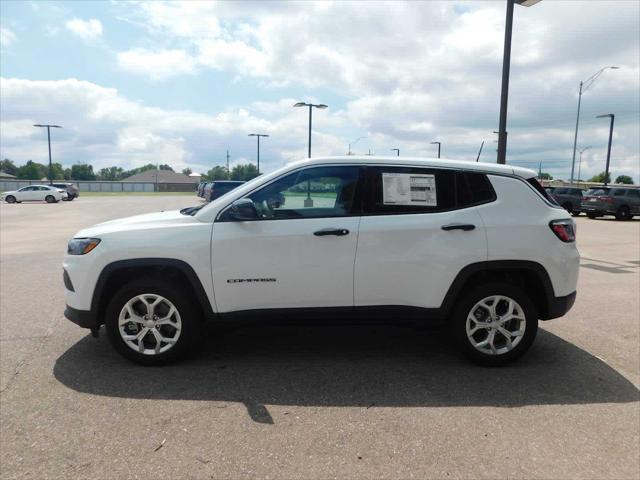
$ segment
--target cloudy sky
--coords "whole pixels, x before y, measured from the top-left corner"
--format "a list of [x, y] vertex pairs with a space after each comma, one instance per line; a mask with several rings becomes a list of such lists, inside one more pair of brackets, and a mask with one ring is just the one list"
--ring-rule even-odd
[[[255, 160], [255, 139], [246, 136], [254, 131], [271, 135], [262, 142], [261, 166], [268, 171], [307, 154], [307, 111], [291, 107], [297, 100], [327, 103], [330, 109], [314, 112], [313, 155], [346, 154], [349, 143], [363, 136], [351, 149], [356, 153], [392, 154], [391, 148], [400, 148], [403, 155], [435, 156], [433, 141], [442, 141], [442, 157], [474, 160], [482, 141], [486, 141], [481, 160], [495, 162], [504, 22], [506, 1], [343, 2], [180, 2], [0, 2], [0, 156], [21, 163], [29, 159], [46, 162], [46, 134], [33, 123], [55, 123], [65, 126], [53, 134], [53, 157], [66, 165], [88, 161], [98, 168], [114, 165], [130, 168], [153, 161], [201, 172], [224, 163], [227, 148], [233, 163]], [[584, 95], [578, 146], [592, 146], [583, 156], [582, 178], [604, 170], [609, 121], [594, 116], [610, 112], [616, 115], [611, 169], [614, 175], [629, 174], [639, 181], [640, 1], [544, 0], [531, 8], [515, 7], [509, 111], [508, 162], [537, 169], [539, 163], [556, 177], [569, 178], [579, 83], [606, 65], [620, 66], [620, 70], [606, 70]]]

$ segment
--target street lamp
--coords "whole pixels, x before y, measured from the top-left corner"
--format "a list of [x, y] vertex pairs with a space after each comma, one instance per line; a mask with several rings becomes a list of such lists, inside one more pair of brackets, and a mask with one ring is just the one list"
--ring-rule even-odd
[[309, 106], [309, 114], [308, 137], [308, 158], [312, 157], [311, 156], [311, 141], [312, 119], [312, 108], [325, 109], [329, 107], [324, 104], [314, 104], [302, 102], [299, 102], [293, 105], [295, 107], [302, 107]]
[[592, 86], [595, 81], [605, 70], [610, 69], [620, 69], [616, 66], [607, 66], [602, 68], [586, 80], [580, 82], [579, 93], [578, 106], [576, 120], [576, 125], [574, 137], [574, 141], [572, 161], [572, 167], [571, 172], [570, 183], [573, 184], [575, 161], [579, 121], [581, 102], [581, 98], [582, 94]]
[[359, 140], [367, 138], [366, 136], [362, 136], [360, 137], [348, 144], [348, 151], [347, 155], [352, 155], [351, 148], [351, 146], [356, 144]]
[[610, 127], [609, 134], [608, 147], [606, 165], [605, 172], [604, 185], [606, 186], [608, 182], [609, 170], [610, 162], [610, 158], [612, 143], [612, 135], [614, 123], [615, 115], [613, 114], [604, 114], [595, 117], [598, 118], [603, 118], [610, 117]]
[[269, 135], [265, 134], [259, 134], [254, 133], [247, 135], [257, 137], [257, 172], [259, 175], [260, 171], [260, 137], [269, 137]]
[[502, 80], [499, 125], [498, 150], [497, 163], [502, 164], [506, 164], [506, 158], [507, 136], [506, 130], [507, 118], [507, 108], [509, 81], [512, 31], [514, 3], [527, 7], [534, 5], [541, 0], [507, 0], [507, 6], [505, 28], [505, 36], [503, 58]]
[[436, 158], [440, 158], [441, 150], [441, 142], [435, 141], [437, 142], [430, 142], [430, 144], [437, 144], [438, 146], [438, 157]]
[[578, 179], [578, 183], [580, 182], [581, 172], [581, 166], [582, 154], [587, 150], [591, 148], [591, 146], [587, 146], [579, 151], [579, 160]]
[[37, 124], [32, 126], [36, 127], [47, 128], [48, 145], [49, 163], [48, 175], [50, 184], [52, 184], [53, 177], [52, 170], [51, 146], [50, 133], [50, 128], [63, 128], [58, 125], [42, 124]]
[[396, 151], [397, 153], [398, 158], [400, 156], [400, 152], [399, 148], [395, 148], [391, 149], [391, 151]]

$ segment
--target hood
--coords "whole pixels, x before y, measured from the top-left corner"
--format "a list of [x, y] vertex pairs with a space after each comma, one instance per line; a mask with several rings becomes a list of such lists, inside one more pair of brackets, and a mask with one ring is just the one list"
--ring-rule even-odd
[[134, 229], [141, 230], [169, 227], [181, 224], [200, 223], [195, 217], [181, 214], [179, 210], [173, 210], [139, 215], [103, 222], [82, 230], [75, 235], [74, 238], [91, 237], [98, 236], [102, 234]]

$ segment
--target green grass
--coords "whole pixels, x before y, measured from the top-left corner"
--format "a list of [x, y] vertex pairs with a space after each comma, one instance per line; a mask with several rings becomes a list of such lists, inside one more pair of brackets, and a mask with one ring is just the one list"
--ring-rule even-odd
[[80, 191], [80, 197], [89, 196], [162, 196], [166, 195], [175, 196], [191, 196], [196, 197], [195, 192], [90, 192]]

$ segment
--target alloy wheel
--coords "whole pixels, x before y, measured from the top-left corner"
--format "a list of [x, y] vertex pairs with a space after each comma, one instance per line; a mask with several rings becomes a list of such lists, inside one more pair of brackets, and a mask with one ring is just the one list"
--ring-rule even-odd
[[150, 293], [137, 295], [126, 302], [121, 311], [118, 320], [118, 328], [121, 338], [129, 348], [141, 354], [148, 355], [156, 355], [164, 353], [171, 349], [178, 341], [182, 328], [182, 323], [180, 315], [177, 309], [171, 301], [157, 294]]
[[468, 313], [466, 321], [466, 331], [468, 340], [475, 349], [487, 355], [503, 355], [513, 350], [520, 342], [524, 336], [526, 325], [526, 318], [522, 307], [513, 299], [503, 295], [493, 295], [484, 298], [475, 304]]

